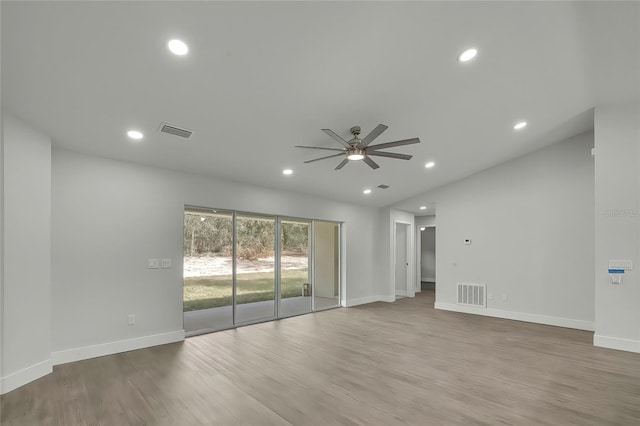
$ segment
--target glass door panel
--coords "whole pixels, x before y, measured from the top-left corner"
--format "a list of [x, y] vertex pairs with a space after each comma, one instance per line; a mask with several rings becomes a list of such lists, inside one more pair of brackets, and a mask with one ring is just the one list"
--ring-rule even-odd
[[233, 283], [233, 212], [208, 209], [194, 209], [186, 208], [184, 214], [183, 275], [183, 298], [184, 328], [186, 333], [195, 334], [203, 332], [233, 327], [232, 295]]
[[339, 262], [340, 224], [331, 222], [314, 221], [314, 286], [313, 290], [314, 306], [314, 310], [319, 310], [335, 307], [339, 305], [339, 291], [340, 273]]
[[252, 322], [270, 319], [275, 317], [275, 217], [237, 213], [236, 221], [236, 324]]
[[282, 218], [280, 225], [280, 281], [281, 285], [280, 316], [283, 317], [308, 313], [312, 311], [310, 263], [310, 248], [311, 222], [303, 220]]

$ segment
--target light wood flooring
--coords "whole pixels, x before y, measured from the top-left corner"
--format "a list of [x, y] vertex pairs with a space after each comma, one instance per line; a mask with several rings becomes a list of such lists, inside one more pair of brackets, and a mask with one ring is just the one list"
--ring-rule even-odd
[[376, 303], [348, 309], [342, 308], [190, 338], [184, 342], [57, 366], [52, 374], [1, 397], [2, 425], [249, 425], [640, 425], [640, 355], [592, 347], [592, 333], [555, 327], [433, 310], [433, 290], [391, 303]]

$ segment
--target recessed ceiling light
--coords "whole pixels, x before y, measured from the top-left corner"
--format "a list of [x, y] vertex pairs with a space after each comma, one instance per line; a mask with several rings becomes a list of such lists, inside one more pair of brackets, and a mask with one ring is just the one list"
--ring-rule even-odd
[[291, 169], [284, 169], [282, 172], [283, 175], [291, 175], [293, 172], [293, 170]]
[[365, 189], [363, 192], [363, 194], [369, 194], [373, 191], [370, 189]]
[[420, 206], [419, 209], [422, 210], [426, 210], [427, 208], [427, 206]]
[[177, 39], [173, 39], [168, 42], [168, 47], [170, 51], [176, 55], [182, 56], [188, 53], [188, 46], [182, 41]]
[[523, 121], [516, 123], [513, 127], [514, 130], [520, 130], [526, 127], [527, 126], [527, 122]]
[[477, 55], [478, 51], [474, 48], [470, 48], [462, 52], [458, 57], [458, 61], [461, 62], [467, 62], [471, 60]]
[[140, 140], [141, 139], [144, 137], [143, 133], [139, 132], [141, 131], [133, 130], [129, 130], [127, 133], [128, 137], [129, 137], [132, 139]]
[[435, 163], [432, 161], [425, 163], [425, 168], [431, 168], [435, 166]]

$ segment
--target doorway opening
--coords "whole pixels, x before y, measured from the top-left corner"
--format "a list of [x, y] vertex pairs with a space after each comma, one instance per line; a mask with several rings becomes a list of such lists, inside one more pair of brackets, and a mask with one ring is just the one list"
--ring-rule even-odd
[[420, 248], [419, 257], [420, 255], [420, 291], [430, 290], [434, 291], [436, 286], [436, 226], [423, 226], [419, 228]]

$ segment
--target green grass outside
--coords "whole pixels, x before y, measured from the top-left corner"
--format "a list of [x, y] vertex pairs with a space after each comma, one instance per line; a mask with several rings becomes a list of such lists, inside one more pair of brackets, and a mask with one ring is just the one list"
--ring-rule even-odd
[[[232, 297], [232, 275], [219, 275], [217, 276], [189, 277], [184, 279], [184, 298], [183, 311], [191, 311], [231, 305]], [[274, 272], [260, 272], [258, 273], [245, 273], [237, 275], [237, 292], [236, 296], [238, 304], [274, 300]], [[302, 296], [303, 283], [309, 283], [307, 269], [282, 271], [281, 284], [282, 298]]]

